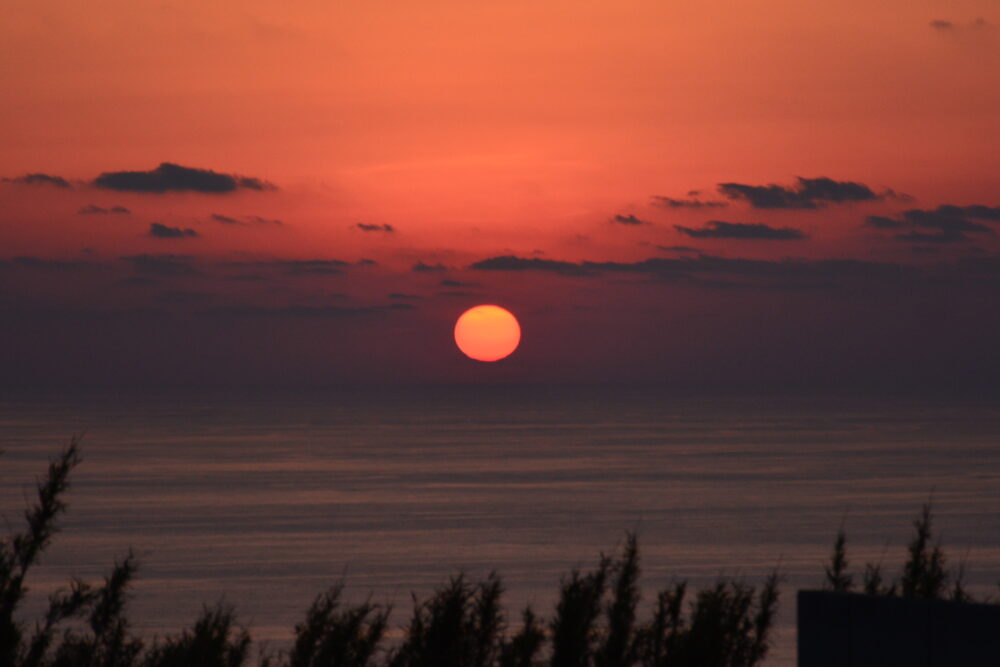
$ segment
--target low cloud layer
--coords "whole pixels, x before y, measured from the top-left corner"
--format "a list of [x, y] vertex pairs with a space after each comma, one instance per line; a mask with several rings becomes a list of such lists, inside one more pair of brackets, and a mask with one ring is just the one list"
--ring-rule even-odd
[[827, 177], [809, 178], [799, 177], [797, 185], [788, 187], [773, 184], [765, 185], [751, 185], [732, 182], [719, 184], [718, 189], [720, 193], [732, 200], [745, 200], [755, 209], [815, 209], [825, 204], [879, 200], [885, 198], [885, 194], [877, 194], [868, 186], [861, 183], [846, 181], [836, 181]]
[[916, 268], [890, 263], [844, 259], [804, 260], [795, 259], [773, 260], [760, 260], [700, 255], [696, 257], [668, 258], [652, 258], [635, 262], [572, 262], [503, 256], [486, 259], [471, 265], [470, 269], [486, 271], [540, 271], [566, 276], [598, 277], [604, 274], [637, 274], [685, 285], [713, 288], [821, 289], [871, 283], [898, 283], [915, 272]]
[[135, 272], [146, 276], [169, 277], [192, 275], [199, 273], [194, 264], [194, 257], [189, 255], [167, 254], [140, 254], [120, 257], [122, 261], [132, 265]]
[[259, 191], [274, 189], [273, 185], [261, 179], [216, 172], [211, 170], [187, 167], [165, 162], [151, 171], [128, 171], [104, 172], [93, 181], [96, 187], [118, 191], [142, 193], [195, 192], [221, 194], [234, 192], [241, 189]]
[[708, 221], [705, 227], [698, 229], [675, 225], [676, 230], [692, 238], [705, 238], [773, 241], [798, 240], [805, 239], [806, 235], [801, 230], [787, 227], [777, 228], [761, 223], [735, 223], [720, 221]]

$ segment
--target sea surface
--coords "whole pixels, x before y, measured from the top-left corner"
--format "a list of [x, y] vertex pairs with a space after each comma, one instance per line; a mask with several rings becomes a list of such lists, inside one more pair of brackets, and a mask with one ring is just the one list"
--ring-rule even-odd
[[898, 574], [920, 504], [932, 500], [935, 524], [950, 566], [964, 566], [968, 586], [978, 595], [1000, 594], [1000, 408], [995, 400], [740, 398], [679, 398], [649, 390], [472, 387], [297, 394], [230, 393], [92, 394], [84, 396], [4, 396], [0, 409], [0, 529], [16, 530], [36, 479], [73, 434], [82, 434], [82, 464], [74, 471], [62, 528], [31, 577], [26, 621], [43, 606], [45, 595], [75, 577], [97, 582], [130, 547], [140, 557], [140, 570], [129, 605], [134, 627], [148, 638], [176, 632], [193, 621], [204, 604], [231, 603], [257, 641], [281, 648], [317, 593], [342, 580], [350, 600], [393, 603], [397, 628], [406, 621], [413, 602], [461, 571], [476, 579], [496, 569], [505, 581], [507, 612], [513, 620], [528, 602], [543, 616], [551, 616], [560, 579], [573, 567], [587, 568], [621, 547], [627, 530], [639, 533], [644, 601], [678, 578], [709, 585], [720, 573], [758, 583], [775, 567], [782, 575], [780, 614], [769, 666], [795, 665], [795, 590], [818, 587], [838, 528], [847, 530], [849, 558], [858, 580], [865, 562], [881, 562], [888, 575]]

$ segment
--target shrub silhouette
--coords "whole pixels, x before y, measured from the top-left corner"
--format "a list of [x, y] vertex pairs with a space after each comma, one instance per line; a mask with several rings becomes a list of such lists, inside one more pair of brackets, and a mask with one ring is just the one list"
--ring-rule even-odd
[[[913, 522], [914, 533], [907, 548], [907, 557], [899, 579], [886, 584], [883, 577], [881, 564], [866, 563], [861, 592], [871, 595], [925, 599], [947, 599], [966, 602], [973, 601], [964, 586], [964, 569], [960, 566], [954, 574], [950, 574], [945, 568], [946, 559], [939, 542], [933, 540], [932, 527], [932, 505], [928, 502], [923, 504], [919, 515]], [[851, 592], [853, 579], [847, 572], [846, 537], [842, 527], [836, 538], [830, 564], [826, 569], [825, 589], [842, 592]], [[948, 591], [948, 579], [954, 579], [950, 595]]]
[[248, 655], [251, 639], [246, 629], [235, 629], [235, 614], [233, 610], [220, 604], [212, 608], [205, 607], [200, 618], [196, 621], [192, 630], [183, 632], [179, 637], [169, 638], [162, 644], [153, 647], [144, 657], [141, 664], [151, 667], [181, 667], [197, 665], [203, 667], [238, 667], [244, 663]]
[[[651, 621], [637, 625], [639, 554], [637, 535], [628, 532], [620, 557], [601, 556], [595, 570], [584, 574], [575, 569], [561, 582], [554, 617], [545, 625], [529, 606], [522, 611], [520, 628], [510, 636], [502, 605], [503, 583], [495, 572], [476, 584], [457, 574], [422, 603], [414, 595], [412, 616], [401, 640], [394, 646], [384, 646], [391, 608], [367, 602], [353, 606], [342, 603], [342, 583], [317, 596], [296, 628], [290, 649], [259, 660], [266, 667], [467, 667], [623, 667], [633, 666], [708, 667], [749, 667], [761, 663], [767, 652], [778, 599], [777, 573], [770, 574], [759, 591], [741, 581], [720, 577], [715, 585], [698, 592], [684, 613], [687, 586], [683, 581], [659, 593]], [[56, 519], [67, 509], [62, 497], [69, 487], [69, 474], [80, 462], [76, 437], [49, 465], [47, 477], [38, 483], [38, 501], [25, 512], [26, 529], [0, 541], [0, 667], [238, 667], [248, 663], [252, 641], [248, 631], [238, 625], [234, 609], [220, 604], [205, 608], [191, 628], [148, 645], [132, 634], [126, 612], [126, 592], [139, 567], [132, 552], [116, 563], [100, 587], [77, 580], [50, 596], [47, 610], [29, 638], [14, 616], [26, 593], [25, 577], [57, 531]], [[934, 565], [944, 561], [931, 553], [922, 572], [934, 572]]]
[[295, 641], [288, 660], [289, 667], [318, 667], [326, 665], [336, 665], [346, 667], [364, 667], [372, 660], [384, 635], [391, 609], [387, 607], [383, 609], [369, 602], [340, 610], [343, 584], [338, 584], [317, 597], [307, 613], [306, 622], [295, 627]]

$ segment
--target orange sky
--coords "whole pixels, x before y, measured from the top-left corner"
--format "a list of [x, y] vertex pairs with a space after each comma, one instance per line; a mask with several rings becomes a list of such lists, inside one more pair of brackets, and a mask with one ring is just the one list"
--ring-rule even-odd
[[[649, 284], [649, 275], [602, 268], [597, 279], [527, 268], [479, 273], [469, 266], [499, 255], [567, 262], [637, 262], [648, 258], [843, 259], [927, 266], [998, 253], [994, 232], [978, 231], [921, 243], [901, 240], [940, 231], [906, 220], [891, 231], [864, 223], [869, 215], [899, 220], [904, 210], [934, 211], [939, 205], [1000, 207], [1000, 7], [994, 0], [809, 3], [782, 1], [680, 3], [656, 1], [208, 2], [10, 1], [0, 26], [0, 91], [0, 262], [0, 304], [9, 311], [9, 343], [33, 338], [27, 310], [154, 308], [197, 318], [207, 310], [296, 306], [374, 309], [392, 306], [375, 330], [407, 332], [415, 341], [436, 340], [427, 327], [451, 328], [454, 312], [485, 299], [528, 309], [547, 332], [591, 332], [574, 345], [543, 340], [524, 378], [569, 378], [570, 349], [606, 370], [641, 364], [639, 352], [624, 360], [607, 353], [604, 329], [636, 337], [635, 349], [660, 354], [653, 336], [665, 298], [685, 329], [703, 315], [726, 318], [740, 332], [761, 324], [721, 295]], [[362, 341], [389, 336], [337, 323], [340, 353], [328, 355], [318, 337], [295, 354], [364, 376], [364, 365], [342, 360], [354, 348], [373, 358], [373, 369], [411, 368], [414, 380], [469, 377], [452, 349], [419, 360]], [[93, 180], [105, 172], [154, 170], [162, 162], [264, 180], [275, 189], [152, 193], [101, 189]], [[861, 184], [874, 196], [858, 201], [815, 200], [812, 207], [765, 209], [716, 190], [721, 182], [795, 189], [798, 176]], [[801, 241], [693, 237], [676, 228], [701, 229], [711, 220], [800, 231]], [[344, 261], [343, 270], [294, 275], [288, 264], [271, 266], [279, 275], [233, 277], [235, 263], [313, 259]], [[196, 269], [136, 276], [133, 255], [181, 255]], [[77, 279], [56, 278], [17, 256], [99, 266]], [[701, 333], [671, 340], [707, 361], [715, 353]], [[690, 201], [727, 203], [727, 207], [668, 207], [655, 205], [654, 195]], [[18, 182], [27, 173], [62, 177], [71, 187]], [[794, 298], [754, 292], [755, 299], [799, 312]], [[251, 363], [220, 343], [205, 358]], [[86, 206], [128, 208], [129, 214], [78, 214]], [[179, 239], [150, 235], [153, 222], [178, 231]], [[27, 377], [45, 366], [6, 361]], [[601, 313], [601, 325], [581, 325], [582, 311]], [[716, 267], [700, 290], [725, 282]], [[964, 222], [996, 229], [995, 220], [979, 217]], [[443, 266], [443, 271], [413, 272], [416, 263]], [[614, 223], [615, 215], [645, 224]]]

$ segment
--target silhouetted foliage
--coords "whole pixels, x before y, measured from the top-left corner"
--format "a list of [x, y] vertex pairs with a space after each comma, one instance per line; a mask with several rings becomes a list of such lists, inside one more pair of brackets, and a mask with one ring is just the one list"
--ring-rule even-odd
[[463, 574], [452, 578], [448, 585], [442, 587], [427, 601], [419, 602], [414, 595], [414, 610], [405, 640], [392, 657], [390, 663], [394, 667], [413, 667], [425, 665], [439, 665], [443, 667], [480, 667], [492, 665], [501, 648], [504, 619], [499, 603], [503, 588], [500, 579], [494, 572], [485, 581], [475, 586], [468, 583]]
[[[26, 575], [49, 543], [57, 528], [55, 522], [59, 514], [65, 511], [66, 506], [61, 497], [69, 485], [69, 473], [80, 461], [78, 454], [78, 439], [74, 437], [64, 451], [49, 464], [47, 478], [37, 484], [37, 503], [25, 511], [26, 530], [0, 541], [0, 665], [14, 665], [20, 657], [23, 628], [14, 620], [14, 613], [22, 601], [27, 590], [24, 584]], [[60, 610], [50, 610], [54, 623], [60, 620]], [[72, 614], [76, 609], [63, 609], [65, 613]], [[45, 638], [39, 638], [39, 642], [45, 643]]]
[[641, 630], [638, 636], [638, 662], [645, 667], [746, 667], [760, 664], [769, 650], [771, 629], [778, 603], [777, 572], [766, 579], [759, 595], [753, 587], [736, 580], [720, 578], [714, 586], [698, 592], [691, 606], [689, 619], [683, 617], [682, 608], [687, 588], [683, 582], [659, 594], [652, 624]]
[[600, 604], [605, 591], [606, 581], [610, 564], [610, 559], [602, 555], [595, 570], [585, 575], [574, 569], [571, 573], [569, 579], [562, 582], [559, 601], [556, 608], [556, 615], [551, 625], [553, 649], [551, 667], [587, 667], [597, 636], [596, 622], [601, 608]]
[[908, 548], [908, 558], [901, 577], [901, 596], [906, 597], [929, 599], [937, 599], [943, 597], [948, 577], [944, 569], [944, 556], [938, 543], [931, 546], [932, 533], [931, 528], [931, 508], [929, 503], [924, 503], [921, 514], [914, 522], [915, 534]]
[[635, 533], [629, 533], [621, 560], [614, 565], [613, 569], [615, 577], [614, 597], [607, 609], [607, 635], [603, 644], [595, 657], [595, 666], [600, 667], [621, 667], [634, 664], [634, 629], [636, 610], [640, 595], [637, 583], [640, 572], [637, 539]]
[[[698, 592], [684, 615], [686, 584], [679, 583], [659, 594], [652, 622], [637, 626], [639, 555], [637, 535], [629, 533], [619, 559], [601, 556], [595, 569], [585, 574], [575, 569], [561, 582], [554, 618], [546, 626], [528, 606], [522, 613], [520, 629], [509, 637], [501, 600], [504, 586], [496, 572], [475, 584], [460, 573], [422, 602], [414, 596], [413, 612], [402, 639], [393, 648], [383, 647], [391, 608], [367, 602], [353, 606], [342, 603], [343, 584], [335, 585], [312, 601], [289, 649], [260, 659], [262, 667], [534, 667], [626, 667], [636, 665], [682, 667], [748, 667], [758, 664], [767, 653], [778, 598], [776, 573], [767, 578], [760, 592], [742, 582], [720, 577], [715, 586]], [[61, 499], [68, 487], [69, 472], [79, 463], [77, 439], [73, 439], [65, 451], [50, 464], [47, 478], [38, 483], [38, 502], [25, 512], [27, 529], [0, 542], [0, 667], [238, 667], [248, 662], [251, 644], [250, 632], [239, 626], [231, 606], [206, 607], [191, 628], [148, 645], [131, 634], [125, 608], [128, 589], [138, 564], [132, 552], [116, 563], [100, 587], [76, 580], [50, 596], [47, 610], [28, 639], [13, 615], [26, 594], [25, 576], [56, 532], [55, 519], [67, 508]]]
[[545, 632], [529, 605], [522, 613], [522, 629], [501, 647], [500, 667], [531, 667], [535, 662], [545, 640]]
[[196, 665], [200, 667], [238, 667], [243, 664], [248, 655], [251, 639], [246, 629], [235, 628], [235, 614], [233, 610], [220, 604], [212, 608], [205, 608], [191, 631], [185, 630], [179, 637], [169, 638], [151, 649], [144, 662], [148, 667], [188, 667]]
[[838, 532], [830, 565], [826, 569], [826, 583], [825, 588], [837, 592], [849, 592], [853, 583], [851, 575], [847, 574], [848, 562], [846, 555], [846, 535], [842, 527]]
[[[952, 576], [945, 569], [946, 558], [938, 541], [934, 541], [932, 531], [932, 507], [930, 503], [924, 503], [918, 516], [913, 522], [914, 533], [907, 549], [907, 557], [899, 579], [886, 584], [880, 564], [867, 563], [863, 575], [862, 591], [866, 594], [882, 596], [927, 599], [949, 599], [961, 602], [973, 602], [964, 585], [964, 566], [960, 565]], [[846, 537], [841, 529], [835, 542], [831, 565], [826, 568], [826, 588], [838, 591], [850, 591], [851, 577], [847, 574]], [[948, 580], [953, 577], [954, 582], [949, 593]], [[844, 587], [837, 588], [838, 583]]]
[[381, 608], [368, 602], [352, 607], [341, 609], [340, 598], [344, 587], [338, 584], [316, 598], [307, 613], [306, 622], [295, 627], [295, 642], [289, 658], [289, 667], [362, 667], [369, 665], [377, 650], [386, 630], [390, 608]]

